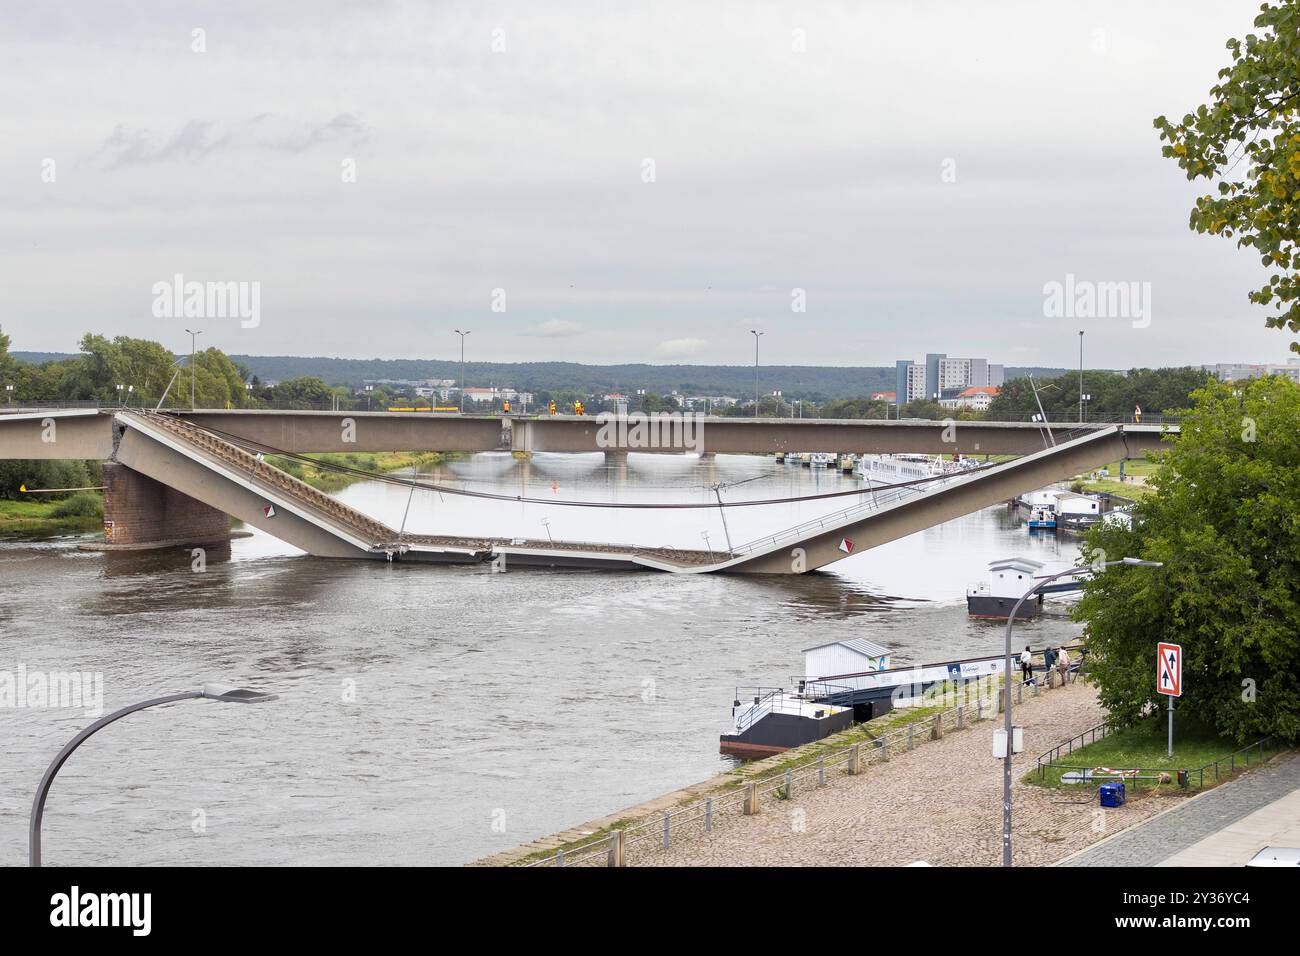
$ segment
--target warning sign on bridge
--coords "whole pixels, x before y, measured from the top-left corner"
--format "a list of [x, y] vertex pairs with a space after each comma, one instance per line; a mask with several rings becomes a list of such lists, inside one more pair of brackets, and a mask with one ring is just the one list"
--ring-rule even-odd
[[1158, 646], [1157, 689], [1159, 693], [1174, 697], [1181, 696], [1183, 650], [1180, 645], [1161, 642]]

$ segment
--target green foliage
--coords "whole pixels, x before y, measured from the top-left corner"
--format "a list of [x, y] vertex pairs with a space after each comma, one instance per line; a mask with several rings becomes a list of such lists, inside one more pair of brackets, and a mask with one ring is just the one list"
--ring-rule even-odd
[[1075, 614], [1086, 622], [1092, 669], [1103, 704], [1121, 721], [1133, 722], [1158, 702], [1155, 687], [1155, 643], [1167, 641], [1184, 645], [1184, 696], [1179, 704], [1191, 716], [1242, 743], [1272, 733], [1292, 742], [1300, 737], [1300, 473], [1300, 386], [1278, 376], [1229, 385], [1210, 384], [1195, 394], [1196, 406], [1182, 420], [1180, 437], [1160, 457], [1160, 466], [1150, 481], [1156, 492], [1137, 505], [1132, 529], [1103, 524], [1088, 532], [1086, 558], [1134, 556], [1166, 562], [1162, 569], [1114, 568], [1089, 581]]
[[303, 409], [327, 407], [331, 400], [332, 393], [329, 387], [319, 377], [305, 376], [284, 381], [267, 390], [266, 397], [276, 408]]
[[72, 495], [52, 509], [50, 513], [52, 518], [97, 517], [103, 518], [103, 505], [102, 498], [97, 494], [90, 492], [79, 492]]
[[[1174, 414], [1190, 405], [1190, 394], [1205, 384], [1209, 376], [1202, 370], [1186, 368], [1134, 369], [1125, 374], [1107, 371], [1084, 371], [1083, 392], [1091, 396], [1085, 411], [1087, 421], [1131, 421], [1135, 406], [1141, 406], [1144, 416]], [[1079, 391], [1077, 374], [1067, 374], [1047, 382], [1038, 381], [1039, 397], [1050, 423], [1077, 422]], [[1038, 409], [1029, 378], [1015, 378], [1007, 381], [984, 415], [987, 420], [1028, 420]]]
[[[0, 459], [0, 499], [29, 499], [36, 496], [24, 495], [19, 489], [24, 484], [29, 488], [58, 488], [98, 486], [102, 481], [102, 471], [99, 462], [52, 460], [10, 460]], [[62, 496], [40, 495], [41, 499], [48, 500]]]
[[[1236, 239], [1238, 247], [1253, 247], [1265, 269], [1274, 269], [1262, 287], [1248, 294], [1250, 301], [1279, 310], [1265, 319], [1267, 326], [1300, 333], [1300, 251], [1295, 244], [1300, 227], [1300, 91], [1295, 87], [1300, 68], [1300, 0], [1265, 3], [1253, 24], [1262, 32], [1226, 42], [1233, 63], [1218, 72], [1219, 82], [1209, 90], [1209, 101], [1175, 123], [1162, 116], [1153, 120], [1163, 142], [1162, 155], [1175, 159], [1190, 181], [1203, 178], [1215, 185], [1215, 192], [1197, 198], [1188, 223], [1194, 231]], [[1294, 341], [1290, 350], [1300, 352], [1300, 341]]]

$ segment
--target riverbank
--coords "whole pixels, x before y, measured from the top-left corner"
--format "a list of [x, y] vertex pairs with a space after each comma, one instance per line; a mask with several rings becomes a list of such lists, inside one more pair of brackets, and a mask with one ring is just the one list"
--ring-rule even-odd
[[[998, 721], [988, 718], [871, 765], [858, 775], [827, 772], [826, 786], [803, 786], [792, 799], [766, 798], [757, 814], [718, 813], [713, 832], [663, 848], [658, 841], [640, 841], [628, 851], [629, 866], [903, 865], [917, 861], [938, 865], [997, 865], [1001, 858], [1001, 774], [989, 756], [990, 736]], [[1059, 791], [1028, 784], [1023, 778], [1041, 751], [1100, 722], [1105, 717], [1094, 688], [1081, 681], [1025, 700], [1015, 710], [1016, 723], [1024, 727], [1025, 750], [1014, 758], [1015, 862], [1022, 865], [1050, 865], [1116, 831], [1151, 817], [1187, 798], [1185, 793], [1159, 794], [1143, 790], [1124, 806], [1097, 813], [1095, 798], [1062, 801]], [[482, 865], [507, 865], [533, 862], [565, 846], [594, 839], [611, 828], [628, 828], [703, 797], [731, 792], [756, 776], [770, 776], [797, 753], [793, 751], [744, 767], [646, 803], [481, 861]]]
[[13, 538], [17, 539], [46, 537], [102, 531], [103, 527], [102, 494], [84, 492], [70, 498], [61, 500], [41, 500], [34, 498], [18, 500], [0, 499], [0, 539]]
[[465, 457], [463, 453], [427, 452], [396, 452], [392, 453], [331, 453], [306, 456], [308, 461], [280, 456], [267, 456], [269, 463], [317, 489], [328, 493], [340, 490], [358, 482], [368, 480], [367, 476], [350, 474], [330, 469], [329, 465], [344, 467], [374, 474], [390, 473], [414, 467], [419, 468]]

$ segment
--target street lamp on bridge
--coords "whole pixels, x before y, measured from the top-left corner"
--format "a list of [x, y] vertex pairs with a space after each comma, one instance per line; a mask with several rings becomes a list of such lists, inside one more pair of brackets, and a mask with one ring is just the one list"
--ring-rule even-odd
[[1012, 829], [1012, 800], [1011, 791], [1013, 746], [1012, 703], [1012, 633], [1017, 614], [1022, 606], [1045, 586], [1058, 578], [1089, 573], [1116, 566], [1127, 566], [1149, 568], [1163, 567], [1163, 563], [1125, 556], [1122, 560], [1104, 562], [1093, 566], [1073, 567], [1036, 580], [1032, 587], [1016, 602], [1010, 613], [1005, 634], [1004, 687], [1004, 722], [1005, 744], [1003, 751], [1003, 793], [1002, 866], [1012, 867], [1011, 833]]
[[461, 366], [460, 397], [460, 411], [463, 415], [464, 409], [465, 368], [464, 339], [472, 331], [462, 331], [458, 329], [454, 332], [460, 336], [461, 354], [460, 358]]
[[759, 417], [760, 411], [759, 378], [759, 341], [761, 336], [766, 333], [751, 328], [750, 332], [754, 335], [755, 347], [755, 373], [754, 377], [755, 385], [755, 418]]
[[132, 713], [150, 707], [183, 700], [204, 699], [237, 703], [261, 703], [278, 699], [276, 695], [215, 683], [206, 683], [199, 690], [178, 693], [152, 699], [128, 706], [101, 718], [81, 731], [65, 745], [44, 773], [33, 802], [29, 825], [29, 867], [40, 867], [42, 856], [41, 826], [47, 796], [54, 779], [65, 762], [78, 747], [99, 730]]
[[195, 345], [197, 334], [203, 334], [201, 330], [193, 330], [185, 329], [186, 332], [191, 335], [191, 354], [190, 358], [191, 378], [191, 410], [195, 410], [195, 384], [196, 380], [195, 375]]

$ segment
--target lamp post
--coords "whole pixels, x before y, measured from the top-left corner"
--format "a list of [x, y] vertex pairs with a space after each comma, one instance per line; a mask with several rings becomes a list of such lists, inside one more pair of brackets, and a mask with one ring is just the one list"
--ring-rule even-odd
[[1085, 398], [1083, 391], [1083, 348], [1084, 330], [1079, 330], [1079, 337], [1079, 423], [1082, 424]]
[[195, 348], [196, 338], [198, 334], [202, 334], [201, 330], [198, 331], [186, 329], [184, 330], [191, 335], [191, 354], [190, 358], [191, 378], [191, 410], [195, 410]]
[[193, 699], [209, 699], [223, 702], [246, 703], [258, 703], [276, 700], [278, 696], [216, 683], [206, 683], [199, 690], [178, 693], [152, 699], [128, 706], [101, 718], [81, 731], [66, 744], [46, 770], [38, 787], [33, 803], [29, 825], [29, 867], [41, 867], [41, 827], [44, 809], [49, 790], [57, 773], [75, 750], [91, 736], [106, 726], [134, 712], [162, 704]]
[[7, 403], [12, 405], [12, 398], [14, 387], [12, 384], [6, 384], [5, 388], [7, 395]]
[[464, 341], [466, 336], [472, 332], [468, 331], [462, 331], [458, 329], [454, 331], [460, 336], [461, 355], [460, 410], [462, 415], [464, 411], [464, 404], [465, 370]]
[[1083, 411], [1081, 417], [1081, 421], [1086, 421], [1086, 413], [1087, 405], [1091, 399], [1091, 395], [1085, 392], [1081, 397]]
[[751, 329], [751, 333], [754, 335], [755, 347], [755, 418], [759, 417], [760, 412], [759, 389], [759, 341], [764, 332]]
[[1153, 568], [1161, 567], [1164, 563], [1125, 556], [1122, 560], [1105, 562], [1100, 565], [1070, 568], [1037, 580], [1033, 585], [1014, 605], [1009, 616], [1005, 636], [1004, 683], [1004, 731], [1006, 736], [1005, 749], [1003, 756], [1003, 793], [1002, 866], [1007, 867], [1012, 866], [1011, 834], [1012, 830], [1012, 802], [1011, 791], [1013, 744], [1012, 707], [1012, 632], [1019, 609], [1045, 585], [1061, 577], [1088, 573], [1119, 565]]

